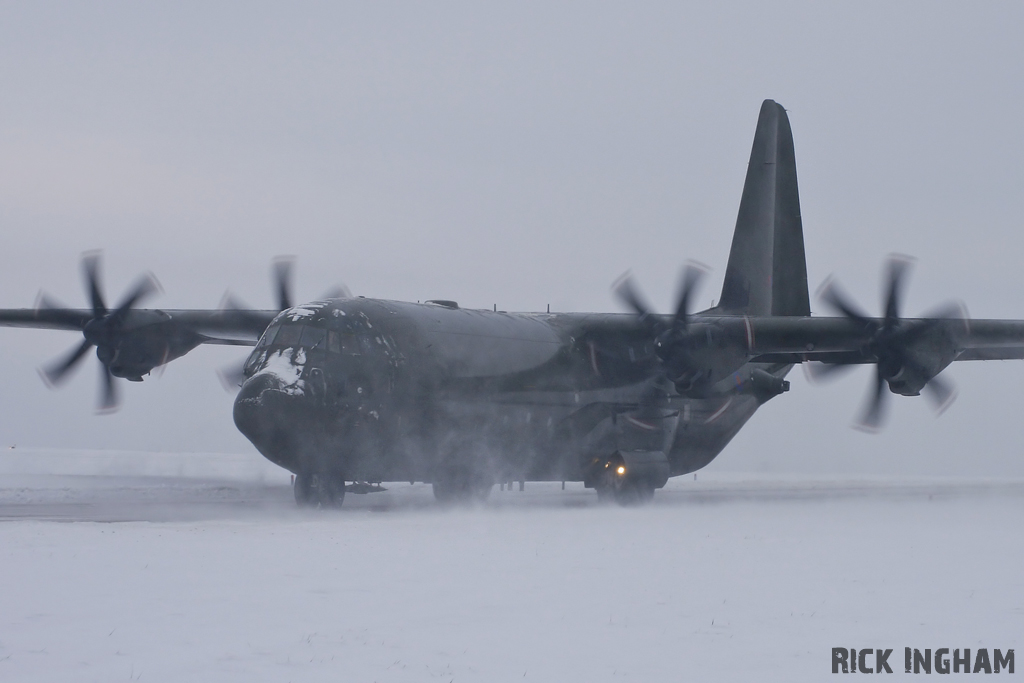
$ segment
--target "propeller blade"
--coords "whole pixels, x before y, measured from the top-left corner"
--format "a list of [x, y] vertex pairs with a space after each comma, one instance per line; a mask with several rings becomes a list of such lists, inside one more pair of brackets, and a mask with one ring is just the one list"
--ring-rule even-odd
[[274, 259], [273, 268], [274, 285], [276, 289], [277, 299], [279, 310], [285, 310], [292, 307], [291, 284], [294, 261], [294, 257], [288, 256], [280, 256]]
[[100, 400], [97, 408], [97, 412], [103, 414], [115, 412], [119, 407], [120, 401], [115, 378], [110, 371], [108, 367], [101, 362], [100, 367], [101, 379]]
[[885, 387], [886, 383], [880, 369], [876, 366], [874, 390], [869, 396], [867, 405], [860, 419], [854, 424], [855, 428], [866, 432], [875, 433], [879, 431], [885, 415], [886, 395]]
[[855, 305], [849, 299], [842, 291], [833, 278], [829, 277], [818, 290], [818, 297], [826, 304], [834, 310], [844, 316], [867, 326], [872, 324], [872, 320]]
[[40, 369], [40, 374], [46, 384], [52, 388], [60, 384], [71, 370], [78, 364], [93, 345], [91, 342], [84, 340], [81, 344], [75, 348], [62, 360]]
[[71, 329], [77, 328], [82, 329], [89, 319], [80, 309], [72, 309], [52, 298], [41, 290], [35, 299], [34, 310], [35, 316], [38, 321], [45, 321], [67, 326]]
[[933, 404], [934, 409], [937, 415], [941, 415], [953, 402], [957, 396], [957, 392], [952, 383], [947, 380], [943, 380], [940, 376], [935, 376], [924, 387], [925, 392]]
[[634, 283], [632, 274], [627, 271], [613, 286], [613, 290], [621, 302], [638, 314], [641, 321], [646, 324], [653, 322], [651, 311], [639, 294]]
[[239, 299], [229, 291], [226, 292], [219, 305], [219, 311], [222, 317], [228, 320], [238, 320], [254, 328], [265, 326], [267, 322], [263, 316], [257, 315], [249, 305]]
[[239, 310], [248, 310], [252, 308], [240, 299], [232, 292], [228, 289], [224, 294], [218, 306], [218, 309], [223, 312]]
[[163, 291], [155, 277], [152, 273], [145, 273], [139, 280], [130, 292], [124, 296], [113, 313], [116, 316], [122, 315], [128, 310], [144, 299], [155, 293]]
[[37, 312], [43, 310], [58, 310], [67, 309], [68, 307], [64, 305], [41, 290], [37, 296], [34, 307]]
[[688, 261], [684, 267], [680, 280], [680, 285], [673, 325], [678, 329], [686, 329], [690, 307], [690, 302], [700, 282], [710, 268], [694, 261]]
[[955, 320], [962, 322], [962, 329], [965, 334], [970, 334], [970, 314], [964, 302], [960, 301], [950, 301], [928, 310], [922, 317], [927, 319], [944, 320]]
[[[960, 302], [947, 302], [919, 319], [901, 320], [900, 313], [904, 287], [908, 273], [914, 262], [912, 257], [900, 254], [891, 254], [887, 259], [883, 301], [883, 321], [881, 325], [861, 313], [840, 290], [830, 276], [819, 290], [819, 297], [828, 305], [843, 315], [864, 325], [873, 335], [865, 350], [866, 354], [875, 361], [874, 389], [869, 394], [864, 410], [854, 427], [864, 431], [877, 432], [884, 421], [887, 403], [886, 376], [891, 376], [902, 364], [913, 370], [917, 376], [928, 376], [930, 370], [914, 359], [914, 347], [929, 334], [936, 333], [946, 341], [950, 335], [956, 338], [959, 334], [961, 322], [965, 333], [970, 332], [970, 321], [966, 307]], [[951, 382], [933, 376], [923, 387], [938, 413], [943, 412], [956, 397], [956, 391]], [[807, 363], [804, 370], [810, 380], [824, 378], [840, 371], [841, 365], [823, 366], [817, 363]]]
[[887, 294], [883, 303], [884, 308], [885, 326], [890, 329], [899, 319], [899, 305], [902, 298], [903, 282], [907, 272], [914, 262], [913, 258], [905, 255], [893, 254], [889, 257], [887, 266], [888, 274]]
[[336, 285], [325, 292], [321, 298], [324, 299], [331, 299], [352, 298], [352, 294], [348, 287], [344, 285]]
[[970, 320], [970, 315], [963, 301], [955, 300], [949, 301], [929, 309], [920, 317], [925, 318], [931, 318], [955, 320]]
[[245, 381], [246, 379], [244, 372], [244, 360], [218, 369], [217, 374], [220, 381], [225, 390], [231, 392], [236, 392]]
[[834, 363], [826, 363], [818, 361], [809, 361], [802, 364], [805, 374], [808, 380], [813, 383], [835, 379], [853, 369], [856, 365], [852, 364]]
[[108, 312], [101, 290], [99, 270], [100, 254], [99, 250], [83, 253], [82, 260], [82, 267], [91, 307], [95, 318], [100, 318], [106, 315]]

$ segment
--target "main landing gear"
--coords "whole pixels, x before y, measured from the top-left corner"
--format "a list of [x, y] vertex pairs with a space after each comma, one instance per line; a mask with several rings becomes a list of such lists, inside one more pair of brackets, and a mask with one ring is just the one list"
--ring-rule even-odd
[[622, 506], [631, 506], [640, 505], [650, 502], [653, 498], [655, 490], [654, 486], [641, 481], [633, 482], [620, 480], [604, 484], [595, 487], [600, 502], [614, 502]]
[[614, 502], [623, 506], [632, 506], [645, 504], [652, 500], [657, 487], [651, 479], [630, 470], [623, 458], [613, 458], [605, 463], [601, 470], [593, 481], [593, 486], [597, 493], [600, 502]]
[[341, 507], [345, 494], [345, 479], [336, 475], [317, 473], [301, 473], [296, 475], [293, 486], [295, 499], [299, 507], [328, 509]]

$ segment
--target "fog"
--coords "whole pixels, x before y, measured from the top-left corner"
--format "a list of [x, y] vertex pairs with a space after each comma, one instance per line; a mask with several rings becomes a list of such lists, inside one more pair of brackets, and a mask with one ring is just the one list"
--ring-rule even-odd
[[[919, 258], [906, 298], [906, 315], [960, 297], [975, 317], [1024, 318], [1021, 228], [1024, 144], [1021, 130], [1024, 10], [1019, 4], [863, 3], [843, 7], [802, 4], [561, 3], [285, 4], [251, 3], [7, 4], [0, 7], [0, 235], [0, 307], [31, 307], [40, 287], [70, 305], [85, 305], [78, 261], [83, 250], [103, 248], [107, 301], [116, 300], [140, 272], [152, 269], [166, 290], [151, 306], [214, 308], [228, 288], [256, 307], [271, 307], [270, 262], [279, 253], [298, 257], [297, 299], [313, 298], [341, 281], [359, 295], [403, 300], [450, 298], [467, 307], [565, 311], [617, 311], [609, 285], [630, 267], [658, 309], [669, 311], [680, 266], [689, 257], [714, 267], [700, 296], [707, 306], [718, 296], [760, 102], [769, 97], [788, 107], [795, 139], [811, 289], [833, 272], [866, 310], [880, 311], [881, 268], [888, 252], [904, 252]], [[711, 468], [771, 472], [1024, 476], [1017, 411], [1024, 362], [957, 363], [945, 373], [960, 389], [959, 400], [936, 421], [926, 400], [895, 397], [886, 431], [872, 437], [849, 429], [869, 386], [870, 371], [862, 368], [830, 386], [809, 386], [797, 368], [791, 392], [766, 404]], [[239, 348], [199, 348], [140, 385], [123, 383], [124, 406], [117, 415], [94, 416], [99, 377], [93, 358], [58, 392], [46, 389], [34, 369], [79, 341], [72, 333], [0, 328], [0, 446], [257, 453], [231, 424], [231, 395], [221, 389], [214, 370], [245, 355]]]

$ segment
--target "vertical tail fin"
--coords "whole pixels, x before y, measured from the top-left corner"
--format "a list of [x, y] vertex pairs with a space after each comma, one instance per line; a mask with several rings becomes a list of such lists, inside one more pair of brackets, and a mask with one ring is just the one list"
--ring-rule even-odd
[[774, 315], [805, 316], [810, 314], [806, 267], [792, 133], [785, 108], [771, 100], [765, 100], [761, 107], [742, 195], [719, 307], [723, 311], [753, 315]]

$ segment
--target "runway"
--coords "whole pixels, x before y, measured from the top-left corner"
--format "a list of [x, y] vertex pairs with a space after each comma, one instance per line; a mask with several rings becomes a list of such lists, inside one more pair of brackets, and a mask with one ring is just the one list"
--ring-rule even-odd
[[[116, 522], [165, 522], [276, 517], [286, 519], [311, 514], [343, 514], [347, 511], [393, 512], [424, 511], [438, 508], [428, 484], [402, 482], [386, 483], [384, 492], [347, 495], [342, 510], [304, 511], [296, 509], [287, 474], [281, 473], [270, 482], [235, 476], [218, 478], [140, 475], [5, 474], [0, 479], [0, 521], [18, 520]], [[816, 478], [717, 473], [694, 480], [691, 476], [677, 477], [657, 493], [651, 508], [664, 508], [743, 503], [807, 503], [846, 500], [909, 501], [1000, 498], [1024, 500], [1024, 480], [925, 478]], [[529, 482], [521, 492], [517, 484], [509, 491], [495, 485], [488, 500], [476, 507], [496, 510], [578, 508], [599, 507], [595, 493], [578, 483]]]
[[826, 478], [708, 473], [673, 480], [649, 505], [633, 509], [601, 504], [579, 484], [527, 483], [524, 491], [495, 489], [487, 503], [471, 507], [436, 506], [428, 484], [390, 483], [387, 492], [348, 496], [341, 511], [298, 510], [292, 499], [288, 475], [243, 454], [36, 453], [0, 458], [0, 565], [7, 589], [0, 593], [0, 680], [77, 680], [532, 681], [821, 680], [829, 675], [831, 647], [894, 647], [899, 666], [903, 647], [1017, 647], [1024, 628], [1024, 579], [1020, 576], [1024, 481], [915, 478]]

